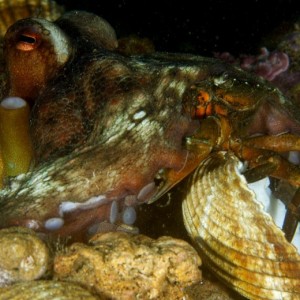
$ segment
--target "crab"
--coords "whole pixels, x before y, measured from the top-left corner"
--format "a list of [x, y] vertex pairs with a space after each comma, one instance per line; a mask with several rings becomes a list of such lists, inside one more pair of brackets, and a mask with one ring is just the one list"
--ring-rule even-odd
[[[19, 20], [9, 28], [4, 38], [4, 54], [7, 82], [3, 91], [3, 97], [21, 97], [33, 104], [30, 121], [35, 157], [30, 171], [8, 179], [0, 195], [0, 227], [25, 226], [47, 235], [82, 237], [88, 232], [117, 229], [120, 223], [133, 224], [136, 216], [134, 207], [139, 204], [156, 201], [184, 178], [190, 176], [187, 195], [183, 201], [184, 222], [187, 230], [210, 266], [222, 280], [243, 295], [251, 299], [270, 298], [298, 299], [300, 292], [300, 256], [290, 243], [299, 220], [299, 191], [289, 203], [283, 230], [287, 238], [263, 211], [247, 183], [268, 176], [284, 181], [296, 188], [300, 187], [300, 169], [285, 158], [284, 153], [300, 150], [300, 110], [276, 88], [262, 79], [215, 59], [182, 54], [155, 53], [150, 55], [126, 56], [116, 52], [117, 42], [114, 31], [106, 21], [91, 13], [75, 11], [67, 13], [54, 22], [36, 18]], [[200, 226], [203, 220], [211, 227], [214, 216], [221, 227], [229, 226], [229, 236], [223, 235], [213, 226], [211, 235]], [[218, 200], [221, 209], [211, 209]]]

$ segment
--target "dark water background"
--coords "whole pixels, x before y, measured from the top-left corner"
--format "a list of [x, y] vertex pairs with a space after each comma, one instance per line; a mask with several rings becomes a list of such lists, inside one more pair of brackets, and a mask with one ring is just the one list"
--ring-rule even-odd
[[80, 9], [96, 13], [106, 19], [116, 30], [118, 37], [127, 36], [131, 34], [136, 34], [142, 37], [148, 37], [153, 41], [157, 50], [175, 52], [190, 52], [208, 56], [214, 51], [228, 51], [236, 55], [240, 53], [255, 54], [260, 46], [261, 39], [283, 22], [292, 21], [300, 16], [300, 1], [296, 0], [264, 1], [265, 0], [227, 1], [216, 0], [212, 1], [197, 0], [199, 1], [185, 0], [176, 5], [174, 1], [138, 1], [122, 0], [96, 1], [60, 0], [59, 3], [64, 5], [67, 10], [74, 9]]

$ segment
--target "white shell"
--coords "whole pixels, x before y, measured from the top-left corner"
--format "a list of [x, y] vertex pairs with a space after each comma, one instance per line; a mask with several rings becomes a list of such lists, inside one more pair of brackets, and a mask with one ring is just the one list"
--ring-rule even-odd
[[201, 164], [190, 179], [186, 198], [183, 203], [183, 212], [185, 225], [190, 235], [199, 247], [204, 262], [225, 282], [241, 294], [250, 299], [300, 299], [300, 257], [295, 247], [286, 240], [282, 231], [275, 224], [270, 216], [263, 210], [263, 206], [257, 201], [254, 192], [250, 190], [244, 177], [241, 173], [244, 165], [232, 154], [227, 152], [219, 152], [212, 155]]

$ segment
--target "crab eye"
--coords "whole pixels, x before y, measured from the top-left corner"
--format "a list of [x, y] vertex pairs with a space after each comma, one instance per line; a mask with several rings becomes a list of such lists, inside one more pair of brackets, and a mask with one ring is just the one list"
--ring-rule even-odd
[[41, 41], [41, 37], [39, 34], [32, 32], [23, 32], [18, 35], [16, 42], [16, 47], [18, 50], [25, 51], [31, 51], [37, 48], [39, 45]]

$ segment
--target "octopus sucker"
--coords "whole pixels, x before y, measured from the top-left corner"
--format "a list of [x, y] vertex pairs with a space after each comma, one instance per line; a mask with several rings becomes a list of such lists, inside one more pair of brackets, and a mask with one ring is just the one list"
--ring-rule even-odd
[[[203, 161], [188, 182], [189, 188], [183, 203], [184, 222], [189, 233], [205, 258], [204, 259], [221, 279], [233, 286], [243, 295], [252, 299], [257, 299], [257, 294], [262, 299], [297, 299], [300, 295], [300, 257], [295, 247], [285, 239], [283, 232], [277, 227], [270, 216], [264, 212], [262, 205], [257, 201], [254, 193], [249, 188], [245, 179], [241, 173], [241, 163], [232, 153], [216, 152]], [[230, 191], [228, 188], [231, 183]]]

